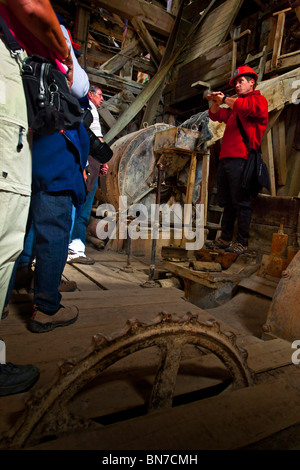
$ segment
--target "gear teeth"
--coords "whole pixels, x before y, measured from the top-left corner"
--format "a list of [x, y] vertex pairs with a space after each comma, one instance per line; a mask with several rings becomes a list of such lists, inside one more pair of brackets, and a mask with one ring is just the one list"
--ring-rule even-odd
[[97, 334], [92, 337], [92, 346], [94, 351], [98, 350], [104, 347], [109, 343], [109, 339], [105, 336], [101, 334]]
[[137, 319], [128, 319], [126, 323], [125, 334], [129, 334], [132, 333], [132, 334], [136, 333], [145, 325]]
[[71, 360], [66, 360], [59, 364], [59, 372], [60, 376], [64, 376], [65, 375], [73, 369], [77, 362], [75, 360], [69, 359]]
[[236, 343], [236, 334], [230, 331], [226, 331], [225, 333], [224, 331], [225, 336], [231, 341], [231, 344], [235, 345]]
[[172, 315], [169, 313], [163, 311], [159, 313], [160, 319], [161, 317], [161, 322], [163, 323], [167, 322], [171, 322], [172, 320]]
[[[129, 319], [122, 331], [109, 337], [102, 334], [93, 335], [89, 349], [79, 358], [72, 358], [61, 362], [58, 366], [58, 372], [47, 390], [40, 389], [35, 391], [26, 404], [22, 426], [18, 422], [7, 436], [8, 448], [18, 448], [22, 447], [33, 439], [40, 438], [43, 430], [52, 425], [56, 426], [55, 432], [60, 433], [61, 414], [69, 401], [85, 384], [97, 374], [124, 357], [140, 349], [155, 345], [167, 351], [173, 347], [175, 343], [178, 350], [186, 344], [192, 344], [209, 351], [221, 358], [229, 370], [233, 380], [232, 387], [234, 389], [253, 385], [254, 372], [250, 370], [247, 364], [247, 350], [236, 346], [236, 336], [232, 331], [222, 332], [220, 324], [214, 318], [207, 321], [199, 321], [198, 316], [189, 311], [184, 316], [180, 318], [173, 314], [162, 311], [150, 322], [142, 322], [137, 319]], [[68, 413], [64, 426], [68, 425], [72, 428], [73, 422]]]
[[198, 319], [198, 315], [191, 312], [187, 312], [184, 316], [183, 318], [183, 322], [188, 322], [195, 325], [195, 324], [199, 323]]
[[205, 324], [210, 328], [216, 332], [219, 333], [221, 332], [221, 328], [219, 323], [215, 320], [214, 319], [212, 320], [208, 320]]
[[248, 354], [247, 350], [243, 349], [245, 348], [239, 347], [238, 348], [244, 360], [247, 360], [248, 356]]

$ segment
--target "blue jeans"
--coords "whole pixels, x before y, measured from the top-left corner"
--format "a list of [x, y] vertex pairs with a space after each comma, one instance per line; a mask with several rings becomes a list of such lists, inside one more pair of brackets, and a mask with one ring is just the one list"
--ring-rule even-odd
[[28, 233], [26, 233], [24, 245], [23, 250], [18, 260], [18, 267], [29, 266], [32, 262], [35, 256], [35, 230], [34, 226], [31, 222], [30, 224]]
[[76, 215], [74, 224], [71, 236], [71, 241], [76, 239], [80, 239], [86, 246], [86, 231], [89, 221], [93, 203], [94, 197], [97, 187], [98, 183], [98, 179], [96, 179], [93, 189], [90, 193], [87, 194], [86, 199], [84, 203], [81, 207], [78, 215]]
[[17, 267], [29, 265], [35, 254], [36, 260], [34, 279], [34, 303], [38, 309], [50, 315], [55, 314], [60, 307], [61, 295], [58, 290], [68, 254], [68, 246], [71, 226], [72, 224], [72, 196], [67, 192], [49, 193], [42, 191], [32, 194], [31, 202], [30, 213], [25, 241], [24, 250], [16, 262], [14, 268], [7, 294], [5, 305], [8, 304], [14, 284]]
[[61, 294], [57, 291], [61, 281], [61, 277], [67, 260], [69, 237], [72, 221], [72, 197], [68, 192], [50, 193], [40, 191], [32, 195], [32, 220], [35, 230], [35, 249], [36, 257], [34, 289], [34, 303], [39, 310], [50, 315], [55, 313], [60, 307]]
[[16, 274], [17, 269], [25, 266], [29, 266], [36, 256], [34, 291], [34, 304], [42, 311], [49, 314], [53, 314], [59, 309], [60, 305], [61, 296], [58, 290], [61, 280], [62, 273], [64, 269], [67, 257], [70, 232], [72, 224], [72, 214], [73, 206], [71, 197], [67, 192], [55, 193], [48, 193], [40, 191], [32, 195], [32, 199], [26, 233], [23, 251], [15, 263], [8, 290], [4, 306], [8, 305], [15, 282]]

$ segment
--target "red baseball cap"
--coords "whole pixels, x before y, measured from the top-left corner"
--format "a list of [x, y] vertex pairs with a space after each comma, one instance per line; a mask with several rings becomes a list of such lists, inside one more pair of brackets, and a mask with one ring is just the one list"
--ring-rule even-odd
[[232, 78], [229, 83], [229, 85], [233, 88], [235, 87], [234, 82], [239, 76], [248, 75], [246, 76], [251, 76], [255, 81], [256, 82], [258, 78], [258, 75], [251, 67], [247, 66], [242, 66], [235, 70]]

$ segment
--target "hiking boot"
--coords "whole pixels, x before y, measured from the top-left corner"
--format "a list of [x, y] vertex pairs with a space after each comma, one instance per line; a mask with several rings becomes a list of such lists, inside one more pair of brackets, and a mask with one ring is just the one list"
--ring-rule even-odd
[[60, 285], [58, 289], [59, 292], [72, 292], [76, 290], [77, 289], [77, 285], [75, 281], [67, 281], [62, 279]]
[[85, 255], [85, 253], [79, 253], [81, 254], [75, 253], [69, 253], [67, 260], [67, 263], [71, 264], [75, 263], [82, 264], [91, 265], [95, 263], [95, 260]]
[[5, 396], [13, 394], [20, 393], [24, 392], [28, 390], [35, 384], [39, 377], [40, 373], [38, 368], [32, 365], [15, 365], [11, 363], [7, 363], [5, 364], [0, 364], [0, 396]]
[[67, 306], [65, 307], [61, 305], [59, 309], [56, 313], [52, 315], [47, 315], [36, 308], [29, 322], [28, 327], [30, 331], [37, 333], [49, 332], [58, 327], [62, 327], [67, 326], [73, 323], [77, 320], [79, 312], [78, 308], [75, 306]]
[[232, 241], [227, 241], [221, 238], [217, 238], [216, 240], [212, 241], [207, 241], [206, 244], [207, 247], [212, 249], [214, 248], [221, 249], [225, 249], [229, 247], [232, 243]]
[[225, 249], [225, 252], [231, 252], [236, 254], [241, 255], [247, 252], [247, 246], [243, 246], [241, 243], [235, 242], [237, 243], [233, 243], [232, 245]]
[[[58, 289], [59, 292], [72, 292], [76, 290], [77, 289], [77, 285], [75, 281], [66, 281], [62, 279]], [[27, 292], [31, 294], [34, 293], [34, 283], [32, 279], [32, 283], [29, 289], [27, 289]]]

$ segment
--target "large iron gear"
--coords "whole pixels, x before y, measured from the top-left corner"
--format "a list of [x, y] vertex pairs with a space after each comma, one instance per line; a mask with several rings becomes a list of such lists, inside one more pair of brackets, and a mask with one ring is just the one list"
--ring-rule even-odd
[[165, 409], [172, 406], [173, 395], [183, 347], [188, 344], [202, 348], [206, 351], [215, 354], [227, 368], [232, 379], [229, 390], [251, 386], [253, 382], [253, 375], [247, 364], [247, 352], [236, 345], [236, 337], [232, 332], [225, 333], [220, 330], [220, 326], [216, 321], [206, 322], [200, 322], [196, 316], [188, 312], [183, 319], [174, 320], [170, 314], [162, 312], [151, 323], [142, 323], [137, 320], [129, 320], [123, 332], [111, 338], [100, 335], [94, 335], [91, 347], [83, 357], [65, 361], [59, 365], [58, 375], [46, 391], [40, 390], [35, 393], [28, 402], [25, 411], [9, 434], [3, 437], [1, 447], [7, 449], [22, 448], [37, 444], [46, 436], [56, 437], [76, 430], [91, 428], [96, 425], [93, 421], [71, 414], [67, 408], [68, 403], [91, 381], [109, 367], [121, 359], [137, 351], [154, 346], [159, 347], [161, 354], [161, 359], [155, 379], [149, 405], [149, 412]]

